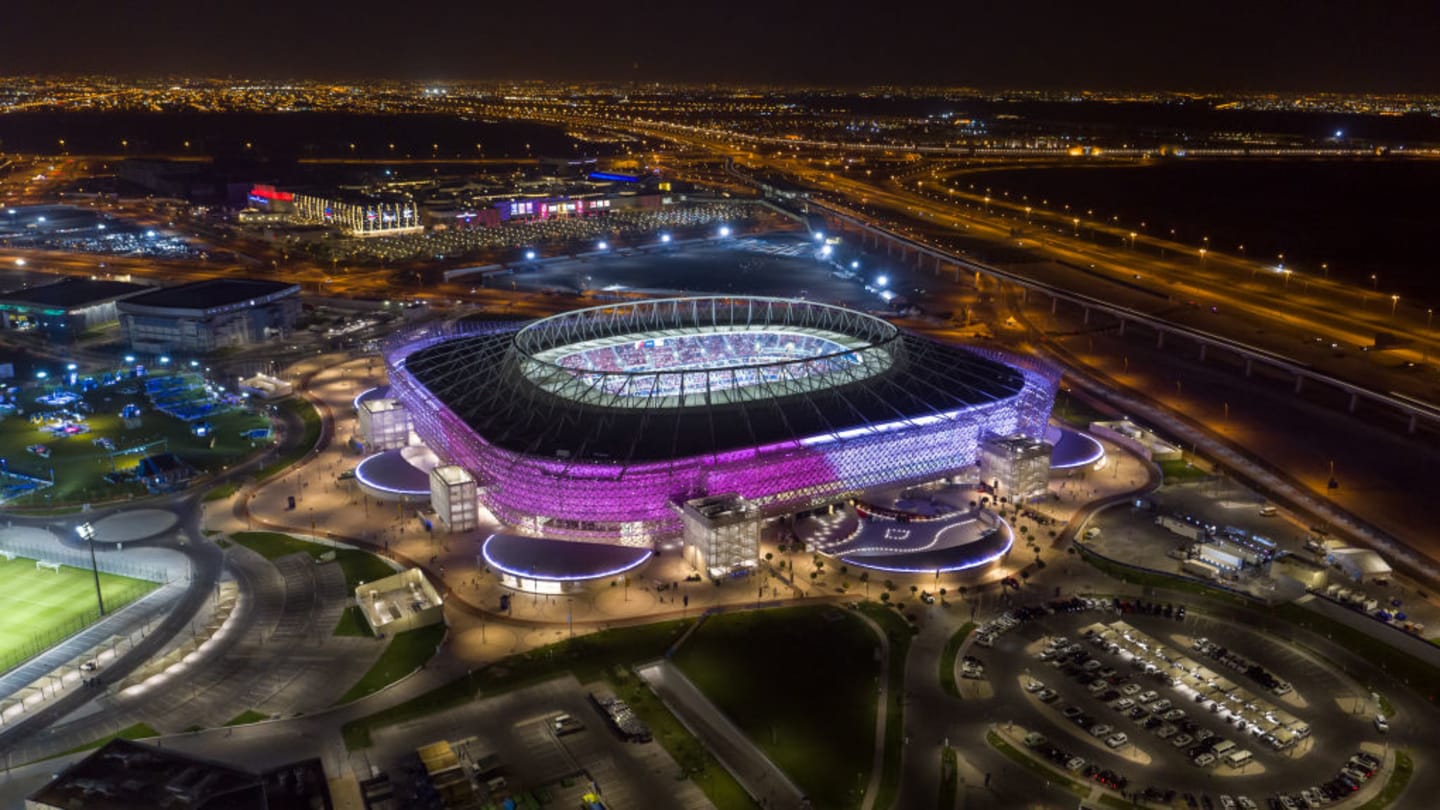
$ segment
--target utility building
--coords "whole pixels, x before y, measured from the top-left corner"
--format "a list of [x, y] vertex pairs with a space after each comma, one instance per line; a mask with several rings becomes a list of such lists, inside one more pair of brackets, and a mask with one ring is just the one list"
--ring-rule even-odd
[[684, 553], [687, 560], [698, 569], [708, 571], [712, 577], [721, 577], [735, 571], [754, 567], [758, 564], [760, 514], [759, 509], [735, 492], [720, 495], [689, 500], [680, 508], [684, 529]]
[[1019, 502], [1027, 502], [1044, 496], [1048, 486], [1052, 448], [1049, 443], [1021, 434], [1005, 436], [990, 435], [982, 441], [979, 456], [980, 475], [982, 482], [995, 488], [995, 494]]

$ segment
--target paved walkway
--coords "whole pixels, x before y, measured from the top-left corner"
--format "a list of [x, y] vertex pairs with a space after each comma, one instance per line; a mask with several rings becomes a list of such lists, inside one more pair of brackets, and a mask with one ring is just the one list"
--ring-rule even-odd
[[637, 668], [638, 673], [685, 726], [706, 745], [743, 786], [747, 792], [765, 807], [780, 810], [806, 807], [804, 794], [753, 742], [720, 711], [669, 661], [662, 660]]

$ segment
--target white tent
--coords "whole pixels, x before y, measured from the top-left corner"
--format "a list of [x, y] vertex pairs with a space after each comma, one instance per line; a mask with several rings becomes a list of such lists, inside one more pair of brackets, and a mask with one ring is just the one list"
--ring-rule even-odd
[[1389, 577], [1393, 571], [1391, 567], [1375, 550], [1347, 547], [1332, 550], [1327, 559], [1351, 578], [1360, 582], [1371, 582]]

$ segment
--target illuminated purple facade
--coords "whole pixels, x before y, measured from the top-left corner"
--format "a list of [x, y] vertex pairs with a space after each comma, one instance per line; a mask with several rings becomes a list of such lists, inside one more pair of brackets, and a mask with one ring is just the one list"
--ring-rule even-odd
[[[981, 438], [988, 433], [1042, 436], [1058, 383], [1056, 373], [1038, 363], [927, 341], [860, 313], [810, 302], [763, 299], [703, 298], [645, 302], [568, 313], [524, 327], [477, 323], [407, 335], [386, 352], [392, 393], [408, 405], [416, 432], [441, 456], [472, 471], [481, 483], [481, 499], [505, 523], [559, 537], [640, 545], [680, 532], [679, 516], [670, 504], [699, 495], [735, 491], [771, 515], [812, 507], [877, 486], [931, 480], [975, 464]], [[575, 361], [606, 346], [651, 348], [646, 342], [670, 340], [669, 355], [694, 354], [715, 334], [742, 335], [766, 351], [742, 358], [655, 368], [642, 362], [596, 371], [593, 360]], [[820, 335], [810, 343], [820, 355], [776, 357], [772, 340], [752, 337], [771, 333]]]

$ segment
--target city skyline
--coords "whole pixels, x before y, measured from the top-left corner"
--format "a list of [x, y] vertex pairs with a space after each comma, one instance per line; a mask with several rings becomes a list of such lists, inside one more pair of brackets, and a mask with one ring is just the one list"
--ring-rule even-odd
[[1440, 11], [1428, 3], [1394, 3], [1385, 14], [1359, 14], [1344, 4], [1210, 4], [1203, 15], [1127, 2], [1096, 10], [1056, 3], [1027, 4], [1024, 8], [953, 8], [870, 15], [726, 4], [694, 4], [679, 12], [657, 4], [633, 4], [618, 10], [578, 4], [525, 8], [447, 8], [406, 15], [378, 3], [353, 3], [342, 16], [325, 9], [289, 8], [262, 15], [223, 8], [200, 9], [164, 0], [139, 9], [92, 2], [75, 3], [60, 48], [33, 6], [12, 10], [14, 29], [37, 32], [10, 43], [0, 57], [0, 70], [13, 74], [191, 75], [431, 80], [504, 79], [725, 82], [847, 86], [893, 83], [996, 87], [1383, 92], [1439, 91], [1426, 40], [1440, 22]]

